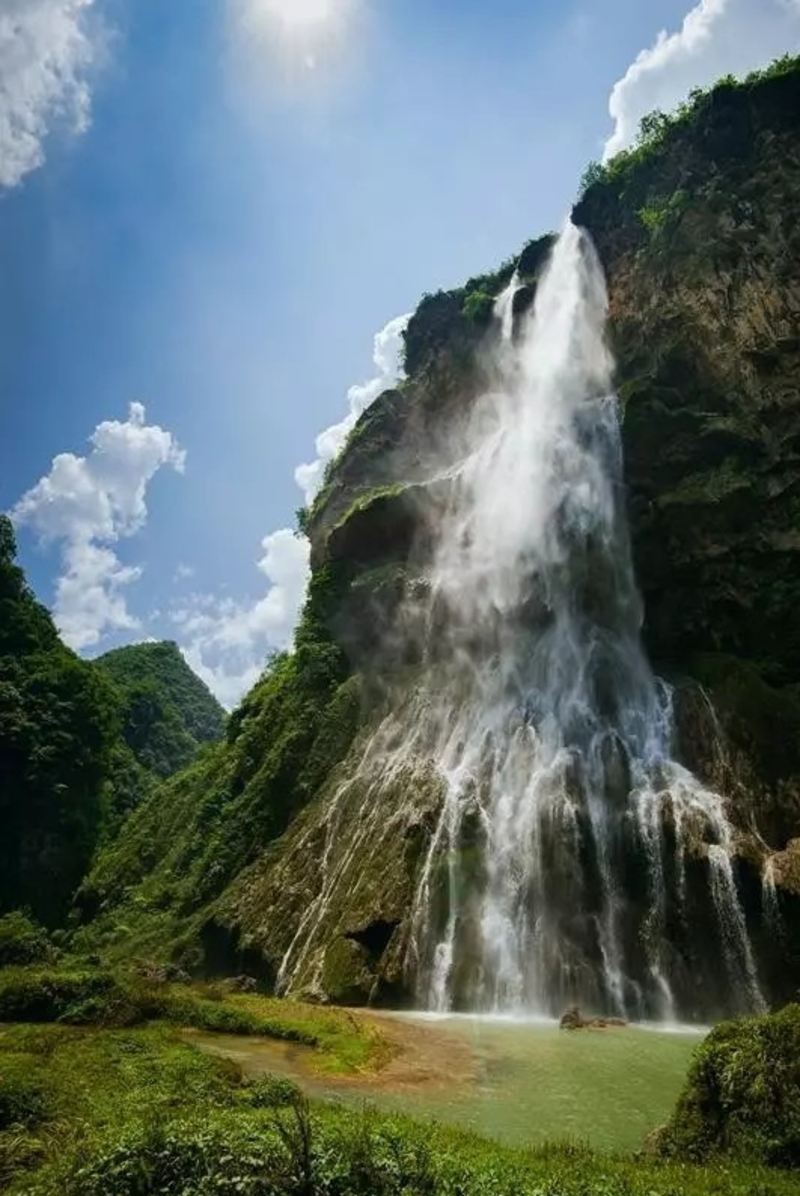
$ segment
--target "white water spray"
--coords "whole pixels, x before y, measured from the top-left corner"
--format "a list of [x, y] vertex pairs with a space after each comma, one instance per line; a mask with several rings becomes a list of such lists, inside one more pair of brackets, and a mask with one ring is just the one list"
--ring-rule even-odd
[[462, 461], [448, 472], [448, 499], [438, 521], [426, 600], [407, 614], [421, 645], [422, 667], [415, 691], [400, 695], [364, 754], [357, 776], [337, 790], [330, 826], [337, 825], [342, 802], [358, 806], [355, 836], [335, 869], [323, 849], [323, 886], [285, 958], [281, 976], [289, 983], [315, 945], [315, 935], [359, 853], [381, 841], [398, 812], [384, 796], [390, 790], [413, 805], [413, 777], [421, 762], [433, 762], [443, 790], [418, 871], [405, 961], [424, 1008], [553, 1014], [575, 999], [593, 1009], [668, 1020], [708, 1012], [691, 994], [691, 962], [676, 943], [692, 943], [694, 910], [701, 910], [711, 930], [702, 950], [715, 953], [730, 1009], [760, 1008], [763, 1003], [731, 864], [731, 833], [722, 800], [672, 759], [672, 694], [652, 674], [640, 644], [641, 605], [633, 575], [624, 503], [618, 409], [612, 386], [613, 362], [605, 340], [607, 297], [602, 270], [589, 237], [568, 223], [537, 288], [534, 306], [516, 329], [513, 308], [516, 277], [498, 300], [497, 386], [474, 406]]
[[[664, 939], [667, 918], [680, 917], [685, 890], [685, 840], [691, 832], [708, 837], [712, 895], [725, 956], [749, 1006], [762, 1003], [730, 867], [728, 826], [721, 800], [671, 759], [672, 712], [669, 691], [653, 677], [640, 645], [641, 607], [633, 575], [621, 490], [621, 447], [611, 359], [605, 340], [607, 299], [602, 271], [590, 239], [569, 223], [555, 248], [526, 324], [512, 343], [513, 282], [497, 303], [503, 336], [499, 388], [473, 414], [472, 446], [455, 479], [434, 562], [425, 721], [414, 724], [408, 749], [433, 754], [447, 783], [447, 795], [422, 874], [414, 919], [423, 1003], [441, 1009], [457, 1002], [488, 1010], [519, 1009], [551, 1010], [578, 996], [617, 1012], [674, 1018], [676, 1009]], [[443, 933], [437, 906], [447, 907]]]

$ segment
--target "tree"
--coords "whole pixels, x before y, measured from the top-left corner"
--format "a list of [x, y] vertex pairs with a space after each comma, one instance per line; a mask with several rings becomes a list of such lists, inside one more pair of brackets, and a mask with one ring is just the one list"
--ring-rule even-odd
[[44, 922], [55, 925], [63, 916], [91, 858], [101, 830], [104, 811], [104, 787], [109, 771], [111, 750], [118, 733], [118, 702], [112, 686], [91, 666], [62, 645], [48, 612], [35, 600], [15, 559], [16, 547], [11, 521], [0, 515], [0, 911], [27, 906]]

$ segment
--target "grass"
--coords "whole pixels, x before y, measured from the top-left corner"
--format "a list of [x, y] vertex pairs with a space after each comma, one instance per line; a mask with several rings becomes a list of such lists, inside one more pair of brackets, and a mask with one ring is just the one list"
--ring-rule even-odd
[[516, 1150], [431, 1122], [421, 1124], [405, 1117], [307, 1103], [286, 1085], [244, 1085], [236, 1068], [207, 1057], [180, 1040], [176, 1028], [160, 1024], [122, 1030], [41, 1025], [0, 1027], [0, 1076], [4, 1087], [24, 1085], [38, 1094], [28, 1123], [0, 1127], [0, 1185], [12, 1196], [235, 1196], [466, 1196], [789, 1196], [800, 1191], [800, 1182], [787, 1173], [745, 1167], [689, 1165], [598, 1155], [578, 1145], [552, 1145], [532, 1150]]
[[325, 1008], [293, 1001], [248, 994], [229, 995], [223, 998], [200, 997], [192, 990], [173, 990], [167, 1004], [167, 1016], [172, 1023], [217, 1032], [261, 1036], [295, 1043], [312, 1048], [311, 1062], [315, 1070], [331, 1075], [370, 1070], [380, 1066], [390, 1057], [391, 1049], [377, 1028], [344, 1009]]
[[6, 968], [0, 974], [0, 1022], [58, 1022], [63, 1024], [126, 1027], [157, 1021], [219, 1033], [267, 1037], [308, 1047], [317, 1070], [331, 1074], [344, 1073], [378, 1067], [388, 1056], [389, 1048], [376, 1027], [358, 1020], [346, 1010], [330, 1009], [253, 994], [232, 994], [213, 984], [193, 986], [155, 983], [130, 972], [93, 969]]

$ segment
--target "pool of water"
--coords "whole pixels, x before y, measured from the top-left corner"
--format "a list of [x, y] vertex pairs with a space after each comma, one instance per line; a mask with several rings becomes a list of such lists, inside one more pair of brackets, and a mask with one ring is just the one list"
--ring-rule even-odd
[[635, 1149], [651, 1129], [665, 1121], [682, 1087], [691, 1054], [699, 1039], [698, 1031], [639, 1027], [569, 1032], [559, 1030], [556, 1023], [521, 1019], [462, 1017], [437, 1023], [440, 1031], [468, 1044], [477, 1067], [474, 1081], [451, 1091], [422, 1093], [413, 1101], [416, 1109], [514, 1144], [530, 1144], [556, 1139], [584, 1140], [599, 1149], [622, 1150]]
[[[691, 1054], [703, 1032], [696, 1027], [631, 1026], [604, 1030], [560, 1031], [554, 1021], [522, 1018], [403, 1014], [385, 1015], [386, 1032], [391, 1036], [393, 1021], [404, 1029], [399, 1059], [375, 1077], [345, 1078], [313, 1072], [306, 1049], [289, 1044], [206, 1034], [195, 1035], [198, 1045], [237, 1060], [251, 1076], [270, 1072], [293, 1078], [314, 1096], [377, 1107], [454, 1124], [517, 1146], [556, 1140], [585, 1141], [596, 1149], [628, 1151], [639, 1146], [648, 1132], [666, 1120], [682, 1087]], [[411, 1039], [415, 1067], [404, 1066], [403, 1053]], [[419, 1033], [409, 1035], [409, 1021]]]

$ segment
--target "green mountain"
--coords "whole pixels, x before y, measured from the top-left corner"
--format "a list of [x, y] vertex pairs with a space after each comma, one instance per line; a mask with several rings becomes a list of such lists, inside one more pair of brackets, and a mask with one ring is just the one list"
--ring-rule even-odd
[[206, 686], [187, 665], [176, 644], [172, 642], [138, 644], [119, 648], [98, 657], [94, 663], [111, 678], [123, 700], [122, 723], [123, 738], [141, 766], [161, 779], [169, 776], [191, 763], [202, 746], [221, 740], [224, 734], [225, 712]]
[[192, 763], [205, 746], [223, 737], [225, 720], [224, 712], [172, 643], [138, 645], [108, 653], [95, 662], [82, 661], [62, 643], [48, 611], [36, 601], [16, 561], [16, 546], [11, 521], [0, 515], [0, 911], [27, 907], [42, 921], [53, 926], [62, 920], [99, 844], [113, 837], [128, 814], [160, 781]]
[[[725, 79], [709, 93], [696, 93], [675, 117], [646, 120], [639, 144], [604, 167], [591, 167], [573, 219], [592, 234], [607, 277], [633, 559], [645, 606], [644, 638], [651, 660], [674, 685], [676, 754], [724, 802], [731, 836], [722, 845], [706, 815], [665, 830], [691, 891], [739, 892], [742, 922], [725, 933], [748, 934], [765, 993], [777, 1001], [800, 984], [800, 963], [789, 945], [800, 924], [800, 650], [796, 612], [800, 598], [800, 354], [797, 278], [800, 177], [800, 60], [787, 59], [741, 84]], [[425, 607], [431, 537], [450, 498], [448, 468], [457, 458], [464, 418], [493, 384], [490, 353], [495, 301], [516, 272], [512, 317], [518, 321], [534, 302], [553, 237], [531, 240], [518, 258], [456, 290], [425, 296], [406, 330], [406, 380], [363, 413], [311, 510], [301, 518], [312, 543], [312, 580], [293, 655], [277, 657], [228, 723], [225, 742], [160, 788], [134, 812], [118, 839], [102, 853], [84, 887], [99, 915], [98, 941], [117, 954], [146, 949], [210, 971], [247, 966], [278, 986], [347, 1001], [408, 1001], [414, 989], [415, 896], [422, 882], [446, 891], [445, 871], [422, 875], [443, 800], [442, 781], [429, 758], [401, 758], [402, 734], [386, 735], [380, 784], [363, 765], [387, 709], [412, 700], [421, 683], [422, 657], [408, 629], [409, 612]], [[656, 931], [700, 1010], [705, 980], [724, 1001], [719, 978], [703, 970], [719, 945], [709, 897], [689, 907], [664, 906]], [[478, 813], [457, 848], [459, 876], [482, 884]], [[647, 899], [639, 860], [631, 857], [625, 878], [631, 892]], [[637, 902], [631, 897], [625, 913], [634, 924]], [[593, 596], [591, 557], [584, 588]]]

